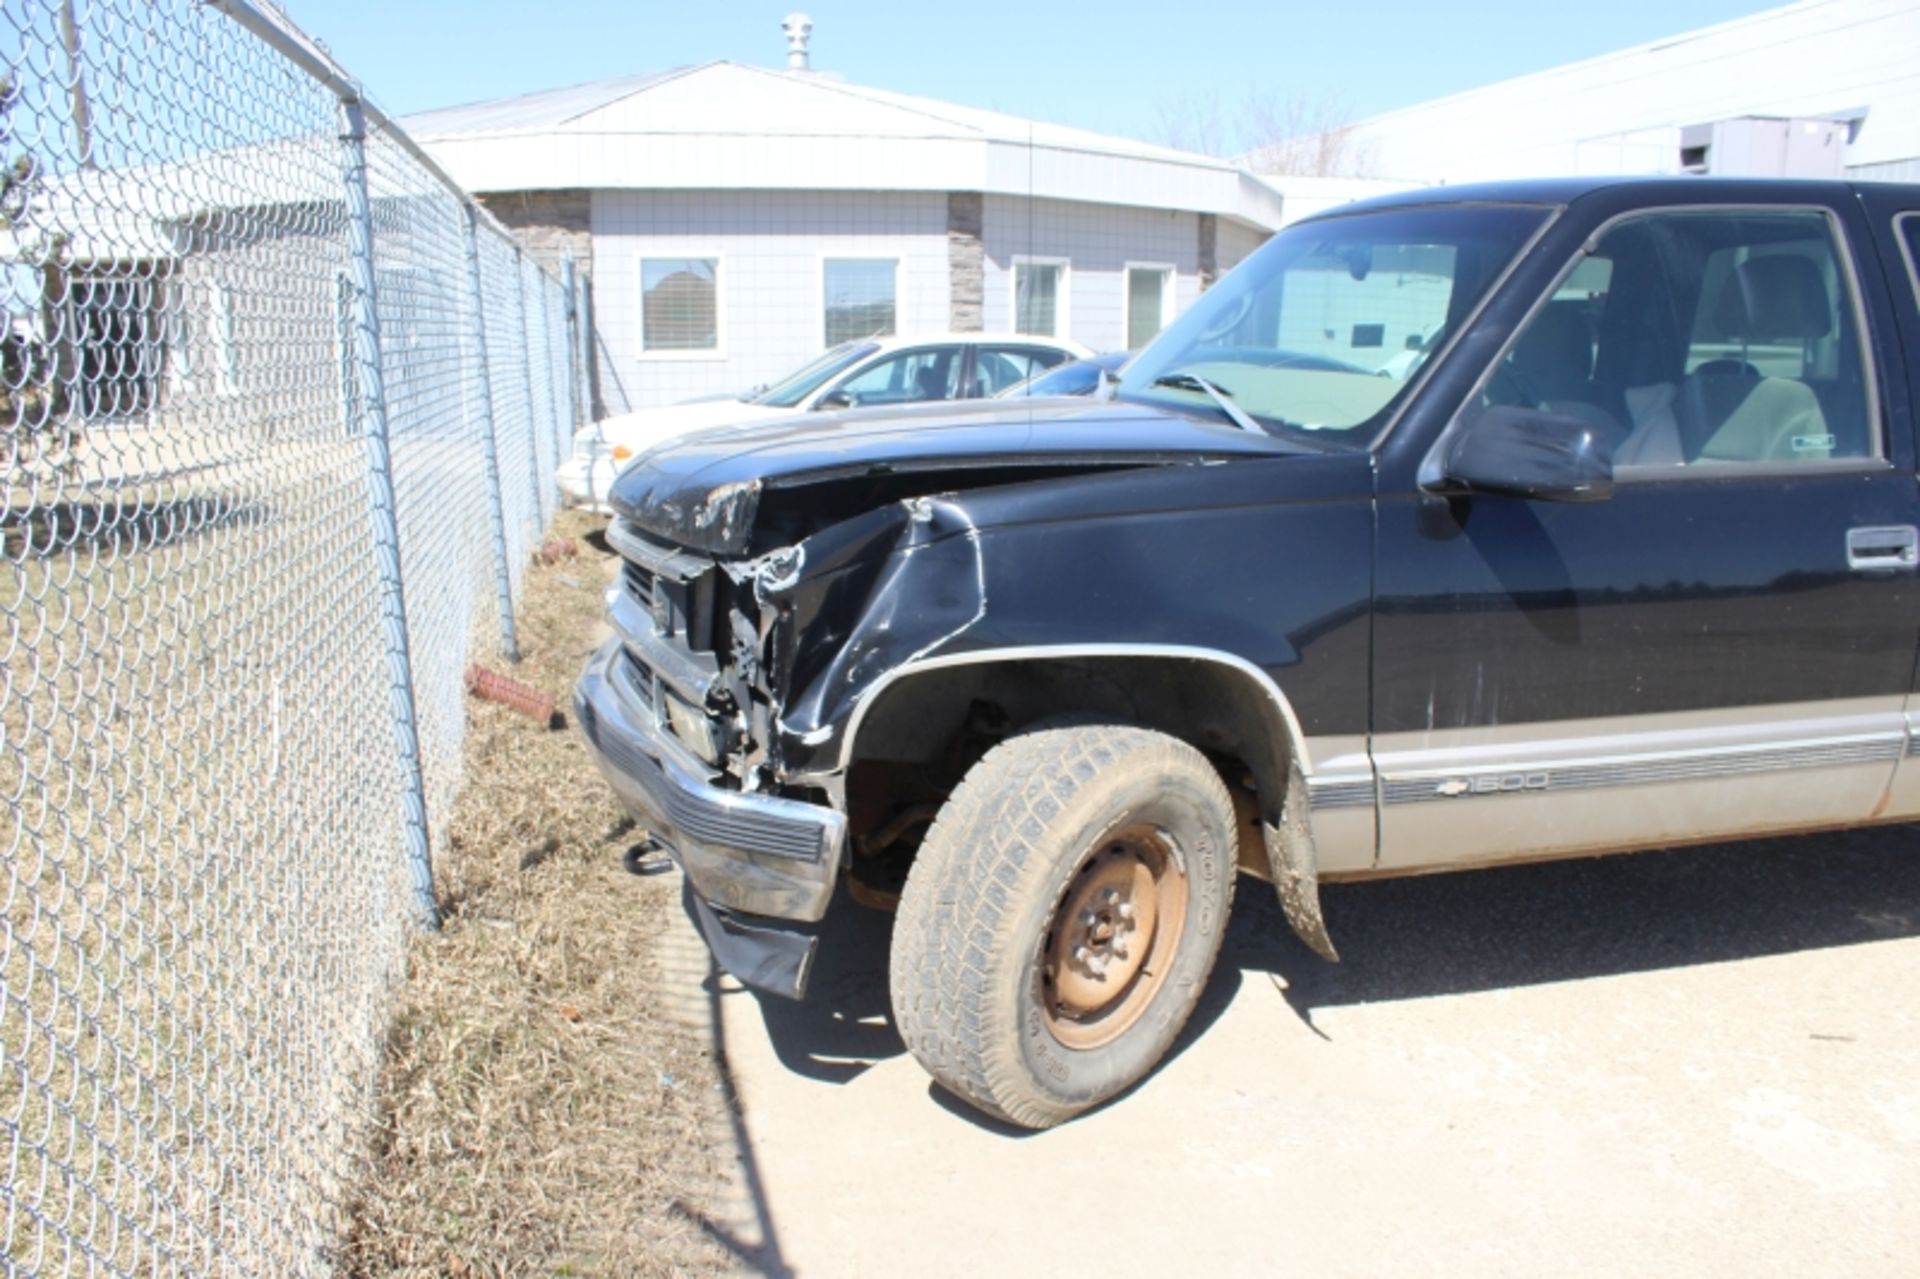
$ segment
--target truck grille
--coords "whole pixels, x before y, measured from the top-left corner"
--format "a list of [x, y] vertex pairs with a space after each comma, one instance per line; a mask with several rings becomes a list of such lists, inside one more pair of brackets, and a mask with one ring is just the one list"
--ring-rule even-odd
[[[616, 679], [632, 711], [659, 727], [668, 729], [705, 762], [715, 763], [726, 754], [732, 733], [720, 706], [727, 703], [725, 652], [717, 652], [715, 615], [722, 578], [714, 561], [655, 542], [621, 521], [608, 528], [609, 540], [622, 557], [618, 594], [611, 603], [611, 620], [624, 641], [624, 660], [616, 665]], [[694, 708], [706, 716], [710, 739], [702, 744], [686, 719], [686, 708]]]
[[629, 653], [624, 661], [616, 664], [614, 670], [635, 706], [645, 711], [649, 717], [657, 722], [658, 710], [658, 694], [655, 686], [657, 676]]
[[657, 584], [655, 576], [650, 570], [629, 560], [624, 562], [622, 572], [624, 590], [651, 614]]

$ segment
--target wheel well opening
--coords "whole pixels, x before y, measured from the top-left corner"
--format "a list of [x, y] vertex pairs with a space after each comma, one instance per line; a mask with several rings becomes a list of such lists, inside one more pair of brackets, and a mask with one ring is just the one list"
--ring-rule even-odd
[[1248, 825], [1278, 818], [1293, 745], [1285, 713], [1261, 682], [1235, 666], [1191, 657], [1104, 656], [981, 663], [940, 668], [909, 675], [883, 690], [858, 726], [846, 777], [846, 804], [856, 880], [864, 880], [883, 898], [895, 891], [936, 812], [971, 767], [999, 742], [1044, 722], [1076, 719], [1134, 724], [1179, 738], [1209, 756], [1242, 807]]

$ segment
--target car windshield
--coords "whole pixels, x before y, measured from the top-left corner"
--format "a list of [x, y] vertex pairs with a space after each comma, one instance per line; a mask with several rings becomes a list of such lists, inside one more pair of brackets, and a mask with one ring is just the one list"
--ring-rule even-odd
[[1549, 214], [1537, 206], [1451, 205], [1335, 216], [1285, 228], [1201, 298], [1187, 313], [1125, 367], [1116, 395], [1121, 399], [1232, 417], [1232, 409], [1270, 433], [1312, 436], [1322, 447], [1365, 449], [1426, 359], [1449, 338]]
[[794, 373], [755, 395], [750, 402], [775, 407], [794, 408], [817, 388], [854, 363], [867, 357], [880, 349], [876, 343], [855, 341], [841, 344], [830, 349]]

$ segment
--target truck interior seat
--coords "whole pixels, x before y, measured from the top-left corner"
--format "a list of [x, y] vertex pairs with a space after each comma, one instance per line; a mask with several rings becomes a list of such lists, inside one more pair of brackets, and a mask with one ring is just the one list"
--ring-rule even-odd
[[[1748, 462], [1821, 458], [1834, 453], [1834, 442], [1818, 397], [1804, 380], [1761, 376], [1744, 360], [1714, 360], [1700, 366], [1682, 381], [1674, 407], [1684, 456], [1689, 460]], [[1752, 258], [1735, 268], [1713, 311], [1715, 339], [1744, 345], [1775, 342], [1806, 342], [1826, 336], [1831, 330], [1832, 306], [1819, 266], [1806, 257], [1782, 255]]]

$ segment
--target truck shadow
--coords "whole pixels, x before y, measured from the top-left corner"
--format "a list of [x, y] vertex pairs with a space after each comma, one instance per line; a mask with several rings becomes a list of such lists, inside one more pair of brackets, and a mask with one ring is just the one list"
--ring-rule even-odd
[[1246, 884], [1220, 967], [1277, 975], [1286, 1001], [1310, 1027], [1317, 1008], [1494, 990], [1724, 962], [1920, 935], [1920, 828], [1896, 826], [1811, 836], [1791, 837], [1326, 887], [1322, 903], [1343, 963], [1323, 962], [1289, 933], [1273, 893]]
[[[1319, 1008], [1547, 984], [1920, 936], [1920, 827], [1898, 826], [1326, 887], [1323, 906], [1343, 963], [1326, 963], [1292, 937], [1269, 885], [1243, 876], [1221, 959], [1191, 1021], [1169, 1056], [1177, 1056], [1223, 1014], [1247, 979], [1269, 983], [1310, 1028]], [[759, 999], [771, 1043], [785, 1067], [822, 1082], [845, 1083], [905, 1049], [891, 1021], [885, 974], [892, 918], [842, 899], [829, 915], [807, 1001]]]

